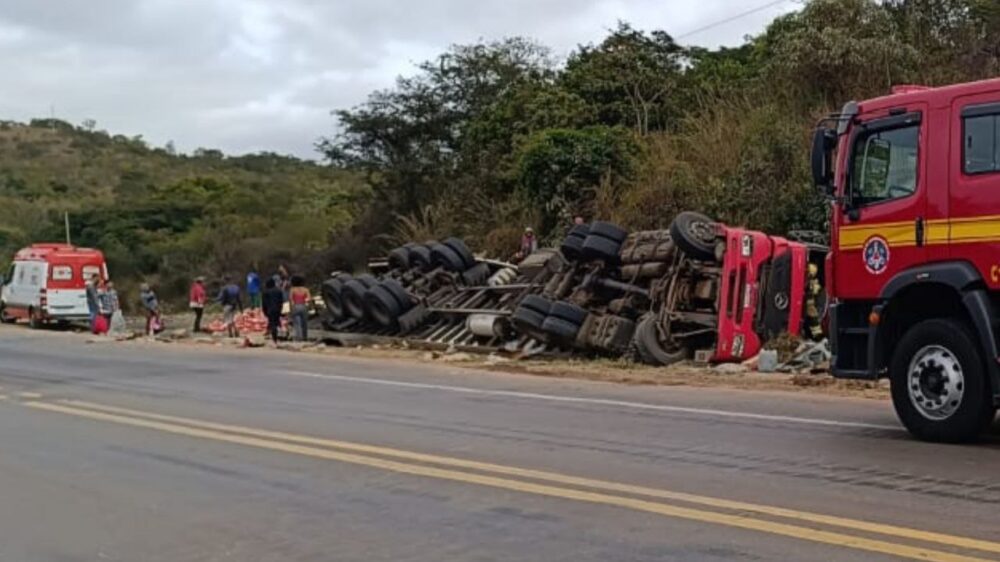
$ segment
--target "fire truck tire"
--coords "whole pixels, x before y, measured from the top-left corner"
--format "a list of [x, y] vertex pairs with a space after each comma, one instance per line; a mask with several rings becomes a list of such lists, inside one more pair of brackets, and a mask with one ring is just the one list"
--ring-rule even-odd
[[891, 360], [889, 371], [893, 404], [902, 423], [914, 436], [926, 441], [952, 443], [972, 442], [986, 430], [996, 415], [992, 393], [984, 366], [984, 359], [967, 327], [960, 322], [949, 319], [933, 319], [919, 323], [908, 330], [898, 343]]
[[410, 296], [402, 285], [394, 279], [387, 279], [380, 284], [389, 294], [391, 294], [399, 305], [401, 312], [404, 312], [410, 309], [413, 305], [413, 301]]
[[511, 316], [511, 322], [519, 332], [528, 334], [533, 336], [542, 330], [542, 326], [546, 318], [545, 315], [531, 309], [522, 306], [517, 308]]
[[391, 327], [395, 325], [402, 311], [399, 303], [396, 299], [384, 285], [379, 285], [368, 290], [365, 295], [365, 307], [369, 317], [378, 325], [384, 327]]
[[714, 222], [708, 217], [699, 213], [691, 212], [682, 212], [675, 217], [670, 226], [671, 237], [675, 244], [691, 258], [706, 261], [715, 259], [716, 240]]
[[573, 260], [578, 259], [581, 255], [585, 238], [572, 234], [566, 237], [560, 247], [560, 252], [568, 259]]
[[427, 271], [431, 269], [432, 265], [431, 253], [429, 248], [425, 245], [415, 245], [409, 248], [409, 266], [413, 269], [418, 269], [422, 271]]
[[528, 309], [541, 315], [543, 318], [549, 314], [553, 304], [549, 299], [536, 295], [527, 295], [519, 303], [518, 308]]
[[473, 254], [463, 240], [453, 237], [444, 240], [443, 244], [447, 246], [455, 252], [462, 260], [465, 264], [466, 269], [474, 267], [477, 263]]
[[541, 328], [544, 333], [553, 341], [565, 344], [572, 343], [576, 338], [580, 330], [580, 325], [554, 316], [548, 316], [543, 322]]
[[395, 269], [409, 269], [411, 259], [409, 247], [404, 246], [396, 248], [389, 252], [387, 260], [390, 268]]
[[344, 284], [353, 277], [345, 274], [326, 280], [323, 284], [321, 293], [329, 315], [335, 319], [340, 319], [345, 316], [345, 312], [342, 291], [343, 293]]
[[365, 305], [364, 296], [368, 288], [361, 279], [357, 278], [349, 280], [345, 283], [341, 293], [344, 309], [347, 316], [359, 320], [363, 320], [365, 316]]
[[458, 273], [463, 272], [467, 269], [465, 262], [452, 248], [444, 244], [437, 243], [430, 246], [431, 256], [431, 260], [434, 265], [442, 267], [449, 271]]
[[688, 350], [682, 347], [675, 350], [666, 350], [659, 340], [655, 316], [650, 315], [642, 319], [636, 328], [634, 346], [641, 360], [647, 364], [667, 366], [688, 358]]
[[561, 319], [569, 322], [578, 326], [582, 325], [588, 314], [587, 310], [568, 302], [560, 301], [552, 304], [549, 312], [549, 316]]
[[462, 274], [463, 281], [470, 286], [480, 286], [485, 284], [490, 275], [490, 271], [489, 266], [485, 263], [479, 263]]
[[583, 243], [581, 250], [583, 258], [587, 260], [600, 260], [610, 264], [618, 263], [621, 244], [617, 242], [596, 234], [590, 234]]
[[628, 232], [614, 224], [600, 221], [595, 221], [589, 226], [588, 236], [596, 235], [607, 239], [617, 243], [619, 246], [625, 241], [628, 236]]

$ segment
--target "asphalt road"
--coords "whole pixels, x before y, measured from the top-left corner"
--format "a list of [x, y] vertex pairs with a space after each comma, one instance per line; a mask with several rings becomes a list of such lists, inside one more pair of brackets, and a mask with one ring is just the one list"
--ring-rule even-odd
[[257, 350], [228, 350], [164, 344], [87, 344], [84, 337], [0, 327], [0, 562], [141, 561], [340, 561], [895, 560], [1000, 560], [1000, 438], [973, 447], [915, 443], [899, 427], [887, 403], [798, 394], [615, 385], [478, 372], [457, 368]]

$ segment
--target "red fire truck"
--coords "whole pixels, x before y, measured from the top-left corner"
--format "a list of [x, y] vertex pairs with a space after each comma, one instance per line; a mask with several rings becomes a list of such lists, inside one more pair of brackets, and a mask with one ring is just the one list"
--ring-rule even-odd
[[1000, 399], [1000, 349], [998, 344], [1000, 293], [1000, 79], [931, 89], [917, 86], [896, 87], [890, 96], [846, 104], [841, 112], [822, 122], [814, 138], [812, 156], [813, 179], [831, 200], [831, 250], [827, 259], [825, 285], [833, 303], [830, 309], [830, 337], [834, 351], [833, 372], [837, 377], [861, 379], [889, 378], [896, 413], [911, 433], [924, 440], [954, 442], [974, 440], [993, 422]]

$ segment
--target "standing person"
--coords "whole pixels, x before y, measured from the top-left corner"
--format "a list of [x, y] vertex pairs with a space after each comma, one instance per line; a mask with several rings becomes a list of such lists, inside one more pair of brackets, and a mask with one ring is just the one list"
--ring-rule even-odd
[[309, 304], [312, 298], [309, 290], [305, 285], [304, 279], [301, 276], [297, 275], [291, 278], [291, 288], [289, 294], [289, 299], [294, 330], [294, 338], [297, 342], [307, 340], [308, 332]]
[[265, 288], [262, 298], [262, 304], [263, 310], [268, 322], [268, 332], [274, 344], [277, 345], [278, 341], [278, 334], [280, 326], [284, 299], [283, 294], [274, 278], [266, 280]]
[[100, 308], [100, 277], [97, 273], [87, 280], [85, 292], [89, 316], [89, 327], [92, 333], [96, 331], [96, 320], [101, 311]]
[[162, 329], [160, 310], [157, 296], [148, 283], [142, 283], [140, 290], [140, 297], [146, 318], [146, 335], [152, 337]]
[[232, 282], [231, 278], [227, 276], [224, 279], [224, 284], [216, 300], [223, 306], [224, 323], [229, 337], [234, 338], [239, 337], [239, 332], [236, 326], [235, 321], [237, 312], [242, 313], [243, 307], [240, 288], [236, 283]]
[[206, 291], [204, 285], [204, 277], [198, 276], [193, 282], [189, 292], [189, 306], [195, 316], [193, 332], [198, 333], [202, 332], [201, 323], [206, 302]]
[[125, 331], [125, 324], [121, 309], [119, 297], [113, 282], [108, 281], [102, 294], [102, 307], [106, 314], [108, 328], [111, 335], [119, 335]]
[[246, 286], [249, 303], [249, 308], [252, 310], [257, 310], [261, 308], [261, 282], [259, 274], [257, 272], [256, 267], [252, 267], [246, 277]]
[[519, 250], [516, 257], [521, 261], [536, 251], [538, 242], [535, 236], [533, 228], [529, 226], [525, 228], [524, 234], [522, 236]]
[[278, 266], [277, 277], [278, 288], [282, 290], [283, 294], [284, 302], [288, 302], [290, 289], [290, 280], [291, 276], [286, 266], [282, 264]]

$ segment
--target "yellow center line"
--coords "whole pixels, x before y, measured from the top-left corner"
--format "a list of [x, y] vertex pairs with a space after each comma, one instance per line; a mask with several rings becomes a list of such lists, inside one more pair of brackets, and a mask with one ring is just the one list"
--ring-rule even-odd
[[865, 521], [800, 511], [784, 508], [716, 498], [641, 486], [573, 476], [539, 470], [527, 469], [450, 457], [426, 454], [353, 442], [327, 439], [211, 422], [74, 400], [59, 400], [64, 404], [101, 411], [189, 425], [202, 428], [237, 433], [270, 439], [277, 439], [302, 444], [329, 447], [408, 460], [553, 482], [566, 485], [587, 487], [605, 491], [632, 494], [685, 502], [709, 507], [749, 512], [879, 534], [989, 552], [1000, 553], [1000, 543]]
[[743, 514], [729, 514], [683, 507], [639, 499], [521, 481], [422, 465], [418, 465], [286, 442], [275, 441], [257, 436], [232, 434], [214, 429], [201, 428], [84, 409], [67, 405], [25, 401], [24, 405], [32, 408], [135, 427], [157, 430], [162, 432], [235, 444], [376, 468], [399, 473], [440, 479], [551, 497], [619, 507], [666, 516], [756, 531], [814, 542], [919, 560], [939, 562], [986, 562], [984, 559], [846, 534], [815, 529], [759, 519]]

